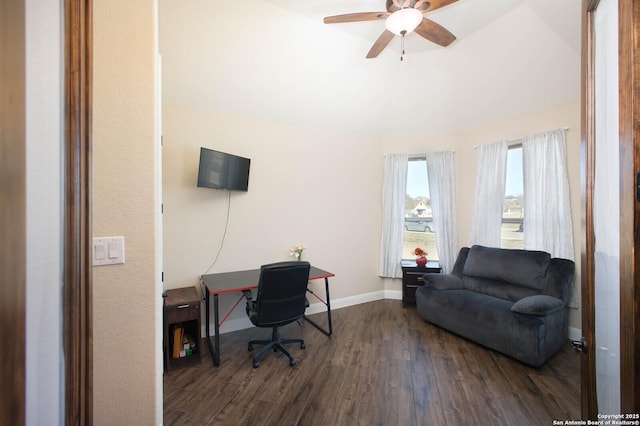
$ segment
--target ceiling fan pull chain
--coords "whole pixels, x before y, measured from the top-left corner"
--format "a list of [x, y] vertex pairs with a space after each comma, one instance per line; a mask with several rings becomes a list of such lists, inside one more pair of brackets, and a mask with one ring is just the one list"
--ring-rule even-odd
[[403, 32], [402, 36], [401, 37], [401, 55], [400, 60], [403, 61], [403, 59], [405, 52], [404, 44], [405, 40], [405, 33], [407, 32]]

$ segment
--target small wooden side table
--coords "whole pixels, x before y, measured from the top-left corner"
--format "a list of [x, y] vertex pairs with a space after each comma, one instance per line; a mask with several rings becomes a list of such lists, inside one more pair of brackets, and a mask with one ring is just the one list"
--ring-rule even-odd
[[[195, 287], [182, 288], [167, 290], [164, 302], [164, 346], [165, 370], [170, 371], [173, 369], [197, 364], [201, 362], [200, 338], [201, 332], [201, 313], [200, 298]], [[195, 347], [185, 349], [182, 341], [177, 343], [178, 348], [184, 351], [183, 356], [174, 357], [174, 344], [175, 336], [183, 335], [188, 336], [195, 343]], [[182, 333], [176, 333], [176, 329], [181, 329]]]
[[442, 269], [437, 261], [428, 261], [424, 267], [419, 267], [414, 260], [403, 261], [401, 261], [401, 266], [403, 274], [402, 283], [402, 299], [403, 307], [416, 304], [415, 295], [417, 288], [422, 287], [424, 283], [422, 276], [426, 273], [441, 273]]

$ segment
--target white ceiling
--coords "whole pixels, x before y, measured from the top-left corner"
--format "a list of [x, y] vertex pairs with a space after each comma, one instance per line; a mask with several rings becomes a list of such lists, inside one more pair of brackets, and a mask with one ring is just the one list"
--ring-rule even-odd
[[579, 100], [580, 54], [580, 0], [462, 0], [427, 15], [448, 29], [459, 38], [446, 49], [411, 34], [405, 38], [405, 59], [400, 62], [400, 40], [397, 36], [388, 48], [375, 59], [364, 59], [367, 52], [384, 27], [384, 21], [324, 25], [323, 16], [365, 11], [383, 11], [385, 0], [255, 0], [242, 2], [201, 0], [159, 0], [160, 49], [163, 63], [163, 101], [298, 125], [326, 127], [338, 130], [394, 135], [419, 135], [442, 132], [450, 133]]

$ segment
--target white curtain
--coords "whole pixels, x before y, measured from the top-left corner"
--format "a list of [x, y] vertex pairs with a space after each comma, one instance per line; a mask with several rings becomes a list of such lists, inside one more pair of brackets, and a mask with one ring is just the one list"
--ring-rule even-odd
[[401, 262], [403, 242], [404, 211], [407, 183], [408, 154], [387, 154], [385, 158], [382, 201], [382, 230], [379, 269], [379, 276], [383, 277], [396, 278], [402, 277]]
[[469, 243], [470, 245], [477, 244], [492, 247], [500, 247], [503, 210], [503, 205], [505, 194], [508, 147], [506, 140], [490, 144], [482, 145], [477, 148], [477, 156], [476, 189]]
[[[553, 257], [557, 257], [574, 260], [573, 238], [568, 177], [566, 157], [566, 145], [565, 136], [566, 130], [559, 129], [525, 137], [522, 142], [523, 149], [524, 201], [525, 208], [524, 221], [524, 248], [530, 250], [541, 250], [550, 253]], [[569, 307], [577, 307], [577, 297], [573, 288]]]
[[430, 194], [437, 249], [440, 263], [444, 273], [449, 273], [452, 269], [457, 256], [457, 230], [456, 219], [454, 157], [453, 151], [428, 153], [426, 159]]

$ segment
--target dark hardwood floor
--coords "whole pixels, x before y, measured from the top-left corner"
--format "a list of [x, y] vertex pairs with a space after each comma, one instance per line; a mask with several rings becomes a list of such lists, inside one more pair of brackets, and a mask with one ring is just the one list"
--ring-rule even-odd
[[[579, 358], [568, 344], [543, 367], [536, 369], [458, 337], [423, 321], [414, 308], [404, 308], [398, 300], [381, 300], [333, 311], [334, 334], [330, 339], [307, 323], [300, 327], [296, 322], [281, 329], [284, 337], [303, 337], [307, 343], [304, 351], [297, 344], [290, 347], [298, 362], [296, 367], [290, 367], [286, 357], [279, 353], [268, 353], [257, 370], [252, 367], [252, 353], [247, 350], [247, 340], [270, 337], [270, 329], [250, 329], [221, 335], [221, 366], [214, 367], [205, 343], [201, 340], [202, 364], [164, 374], [164, 424], [220, 425], [551, 425], [553, 420], [580, 419]], [[315, 314], [313, 319], [321, 323], [326, 322], [325, 314]]]

